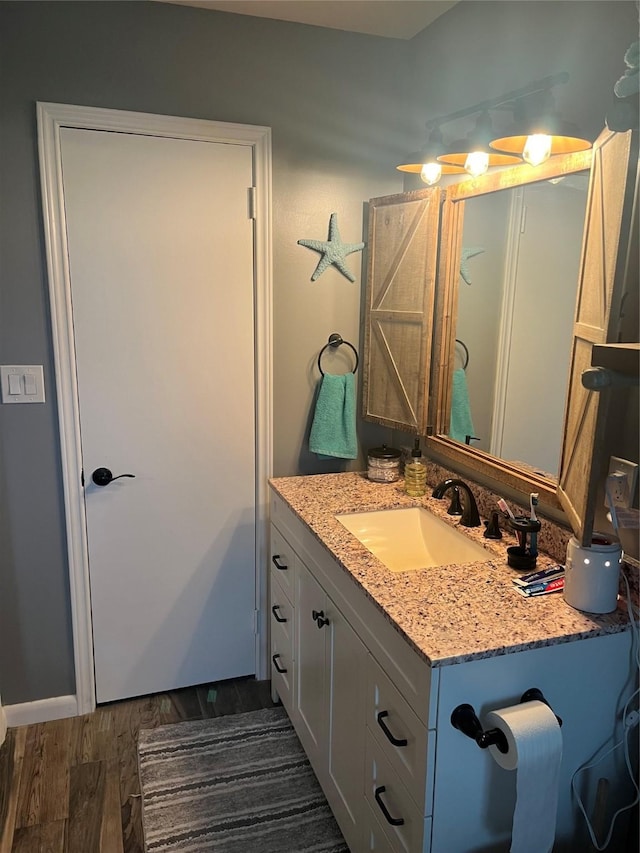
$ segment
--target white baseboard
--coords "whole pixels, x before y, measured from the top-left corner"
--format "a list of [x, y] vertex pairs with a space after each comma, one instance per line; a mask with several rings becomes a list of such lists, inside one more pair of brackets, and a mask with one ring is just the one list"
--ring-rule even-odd
[[24, 703], [4, 706], [7, 726], [12, 727], [27, 725], [75, 716], [79, 713], [76, 695], [67, 695]]

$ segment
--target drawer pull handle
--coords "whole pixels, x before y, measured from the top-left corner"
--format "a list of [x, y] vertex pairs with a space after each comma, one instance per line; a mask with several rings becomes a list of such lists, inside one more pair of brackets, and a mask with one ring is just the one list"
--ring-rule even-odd
[[287, 669], [279, 665], [278, 660], [281, 657], [280, 654], [276, 654], [272, 656], [272, 660], [275, 668], [277, 672], [283, 674], [287, 672]]
[[277, 622], [281, 623], [285, 623], [288, 621], [286, 617], [281, 617], [278, 612], [281, 606], [276, 604], [272, 606], [272, 612]]
[[377, 715], [377, 721], [388, 739], [395, 747], [406, 747], [408, 743], [407, 738], [396, 738], [391, 732], [383, 720], [390, 715], [388, 711], [380, 711]]
[[280, 559], [280, 555], [273, 555], [272, 557], [272, 561], [276, 568], [279, 570], [283, 571], [288, 569], [288, 566], [285, 564], [281, 564], [278, 562]]
[[385, 792], [386, 788], [385, 786], [380, 786], [374, 790], [374, 796], [387, 822], [393, 826], [399, 826], [404, 825], [405, 822], [403, 818], [393, 818], [390, 814], [383, 801], [382, 802], [381, 794]]
[[312, 609], [312, 617], [316, 622], [318, 628], [320, 629], [324, 626], [329, 624], [329, 619], [325, 617], [323, 610], [317, 611]]

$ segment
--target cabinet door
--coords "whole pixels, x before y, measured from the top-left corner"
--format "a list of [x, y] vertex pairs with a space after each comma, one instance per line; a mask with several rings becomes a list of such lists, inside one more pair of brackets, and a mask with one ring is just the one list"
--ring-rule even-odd
[[324, 624], [327, 608], [326, 594], [303, 563], [298, 561], [295, 588], [295, 604], [296, 616], [294, 657], [295, 661], [295, 709], [299, 724], [298, 735], [317, 774], [321, 777], [321, 768], [326, 765], [326, 750], [328, 694], [326, 683], [325, 652], [325, 641], [328, 625]]
[[329, 701], [328, 751], [328, 769], [329, 801], [349, 847], [357, 851], [361, 838], [363, 795], [365, 726], [364, 707], [366, 691], [366, 672], [367, 650], [344, 616], [329, 598], [327, 610], [329, 621], [326, 634]]
[[441, 193], [438, 188], [374, 199], [369, 202], [369, 260], [366, 295], [363, 382], [363, 415], [365, 419], [413, 433], [426, 434], [429, 382]]

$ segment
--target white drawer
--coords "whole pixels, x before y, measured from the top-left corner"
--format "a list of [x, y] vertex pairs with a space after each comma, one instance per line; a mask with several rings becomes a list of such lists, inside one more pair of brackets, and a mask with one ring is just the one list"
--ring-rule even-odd
[[280, 626], [272, 622], [271, 641], [271, 675], [272, 685], [285, 708], [291, 716], [293, 705], [294, 669], [291, 653], [291, 644], [289, 639], [285, 634]]
[[363, 825], [364, 831], [362, 843], [362, 850], [368, 853], [394, 853], [394, 849], [390, 840], [384, 831], [377, 816], [372, 810], [368, 802], [365, 801], [363, 811]]
[[290, 638], [290, 652], [292, 655], [293, 649], [294, 627], [294, 607], [292, 601], [288, 595], [286, 587], [280, 583], [280, 573], [273, 569], [270, 573], [270, 601], [269, 605], [270, 621], [273, 631], [274, 625], [277, 626]]
[[271, 529], [270, 554], [270, 566], [271, 570], [277, 573], [278, 581], [288, 596], [293, 602], [294, 572], [296, 557], [295, 553], [286, 540], [277, 529], [272, 524]]
[[423, 853], [423, 842], [427, 839], [426, 850], [429, 846], [430, 828], [430, 818], [426, 819], [378, 746], [370, 731], [367, 731], [365, 770], [365, 795], [373, 813], [377, 818], [390, 843], [390, 850], [394, 853]]
[[432, 767], [433, 761], [429, 751], [429, 732], [373, 657], [368, 656], [366, 719], [367, 725], [377, 743], [378, 747], [409, 792], [416, 805], [424, 816], [432, 813], [432, 797], [426, 798], [425, 791], [431, 791], [431, 785], [427, 786], [427, 767]]
[[[361, 844], [357, 849], [372, 853], [395, 853], [398, 849], [383, 828], [381, 822], [371, 809], [369, 803], [365, 801], [363, 808], [363, 836]], [[415, 853], [431, 853], [431, 818], [426, 818], [424, 822], [423, 847]]]
[[293, 657], [293, 633], [294, 629], [293, 614], [293, 607], [283, 591], [281, 586], [274, 578], [274, 571], [271, 575], [270, 622], [271, 644], [271, 653], [270, 657], [272, 685], [290, 716], [293, 709], [294, 670]]

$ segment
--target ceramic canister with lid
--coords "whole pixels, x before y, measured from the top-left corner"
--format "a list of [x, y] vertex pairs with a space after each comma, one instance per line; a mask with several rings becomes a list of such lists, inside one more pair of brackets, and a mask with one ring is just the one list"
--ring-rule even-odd
[[368, 479], [377, 482], [389, 483], [394, 482], [400, 479], [400, 467], [401, 451], [384, 444], [380, 447], [373, 448], [368, 451]]

